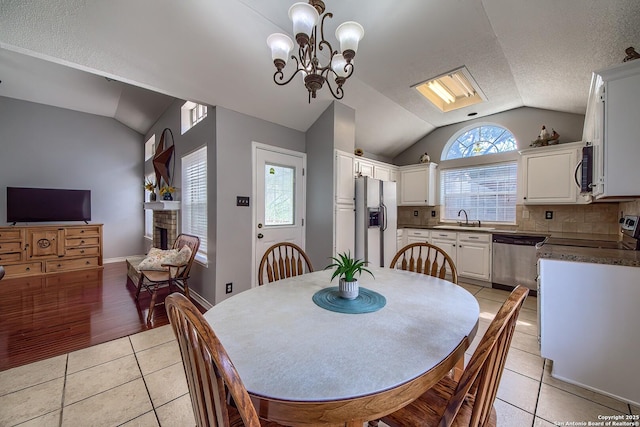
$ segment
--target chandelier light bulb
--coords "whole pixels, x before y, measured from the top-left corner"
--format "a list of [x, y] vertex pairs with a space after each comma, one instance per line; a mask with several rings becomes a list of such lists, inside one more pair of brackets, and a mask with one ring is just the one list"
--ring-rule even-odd
[[335, 34], [340, 43], [340, 49], [348, 63], [353, 59], [357, 51], [359, 42], [364, 37], [364, 29], [359, 23], [352, 21], [347, 21], [338, 26]]
[[300, 46], [304, 46], [308, 44], [314, 27], [318, 24], [319, 16], [318, 11], [311, 5], [307, 3], [299, 2], [294, 4], [293, 4], [289, 10], [289, 16], [293, 24], [293, 33], [296, 38], [296, 40]]
[[344, 69], [347, 65], [347, 61], [342, 54], [335, 54], [332, 59], [332, 68], [335, 73], [338, 77], [346, 78], [348, 75], [348, 70]]
[[294, 44], [290, 37], [284, 34], [280, 33], [275, 33], [270, 35], [267, 39], [267, 44], [270, 48], [272, 53], [272, 58], [277, 69], [280, 70], [286, 65], [289, 55], [294, 46]]

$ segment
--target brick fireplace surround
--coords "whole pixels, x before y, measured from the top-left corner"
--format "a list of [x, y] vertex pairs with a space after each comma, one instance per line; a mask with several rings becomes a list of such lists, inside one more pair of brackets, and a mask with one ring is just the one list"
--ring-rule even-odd
[[153, 247], [165, 249], [167, 248], [162, 248], [161, 241], [161, 229], [167, 229], [167, 246], [170, 247], [172, 246], [177, 237], [177, 210], [153, 210]]

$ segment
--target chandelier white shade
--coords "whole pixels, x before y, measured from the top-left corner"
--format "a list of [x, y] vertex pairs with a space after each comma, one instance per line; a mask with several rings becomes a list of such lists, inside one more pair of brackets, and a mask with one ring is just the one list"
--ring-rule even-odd
[[[331, 45], [324, 37], [324, 19], [333, 17], [332, 13], [324, 13], [325, 9], [323, 0], [309, 0], [308, 3], [301, 2], [293, 4], [289, 10], [289, 16], [293, 25], [293, 33], [298, 46], [298, 53], [290, 56], [295, 62], [293, 73], [286, 81], [284, 77], [284, 69], [295, 44], [289, 36], [279, 33], [272, 34], [267, 39], [267, 43], [271, 50], [273, 62], [276, 68], [274, 76], [274, 82], [279, 85], [285, 85], [292, 81], [296, 74], [301, 74], [309, 96], [309, 102], [316, 97], [316, 93], [326, 82], [333, 97], [337, 99], [342, 99], [344, 95], [343, 86], [347, 79], [353, 74], [354, 66], [353, 60], [358, 49], [359, 41], [364, 37], [364, 28], [356, 22], [350, 21], [340, 24], [336, 30], [336, 37], [340, 44], [340, 52], [333, 49]], [[327, 49], [328, 63], [322, 66], [317, 52]]]

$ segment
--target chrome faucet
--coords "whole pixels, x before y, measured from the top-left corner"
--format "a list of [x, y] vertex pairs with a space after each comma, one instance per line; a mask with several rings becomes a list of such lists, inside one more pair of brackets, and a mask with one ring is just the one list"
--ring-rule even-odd
[[[458, 213], [458, 217], [460, 217], [460, 214], [463, 213], [464, 213], [465, 217], [465, 225], [467, 225], [469, 224], [468, 220], [468, 216], [466, 211], [464, 209], [460, 209]], [[461, 222], [460, 223], [461, 225]]]

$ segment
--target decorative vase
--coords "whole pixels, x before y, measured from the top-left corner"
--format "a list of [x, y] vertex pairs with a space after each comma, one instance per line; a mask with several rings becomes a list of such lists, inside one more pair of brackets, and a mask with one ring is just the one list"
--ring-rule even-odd
[[352, 281], [351, 282], [347, 281], [343, 278], [340, 278], [339, 283], [339, 296], [345, 299], [352, 300], [358, 297], [359, 293], [359, 284], [358, 280]]
[[156, 194], [157, 193], [154, 192], [150, 193], [150, 200], [151, 202], [155, 202], [157, 198]]
[[163, 196], [163, 200], [172, 201], [173, 199], [172, 194], [170, 193], [165, 193]]

